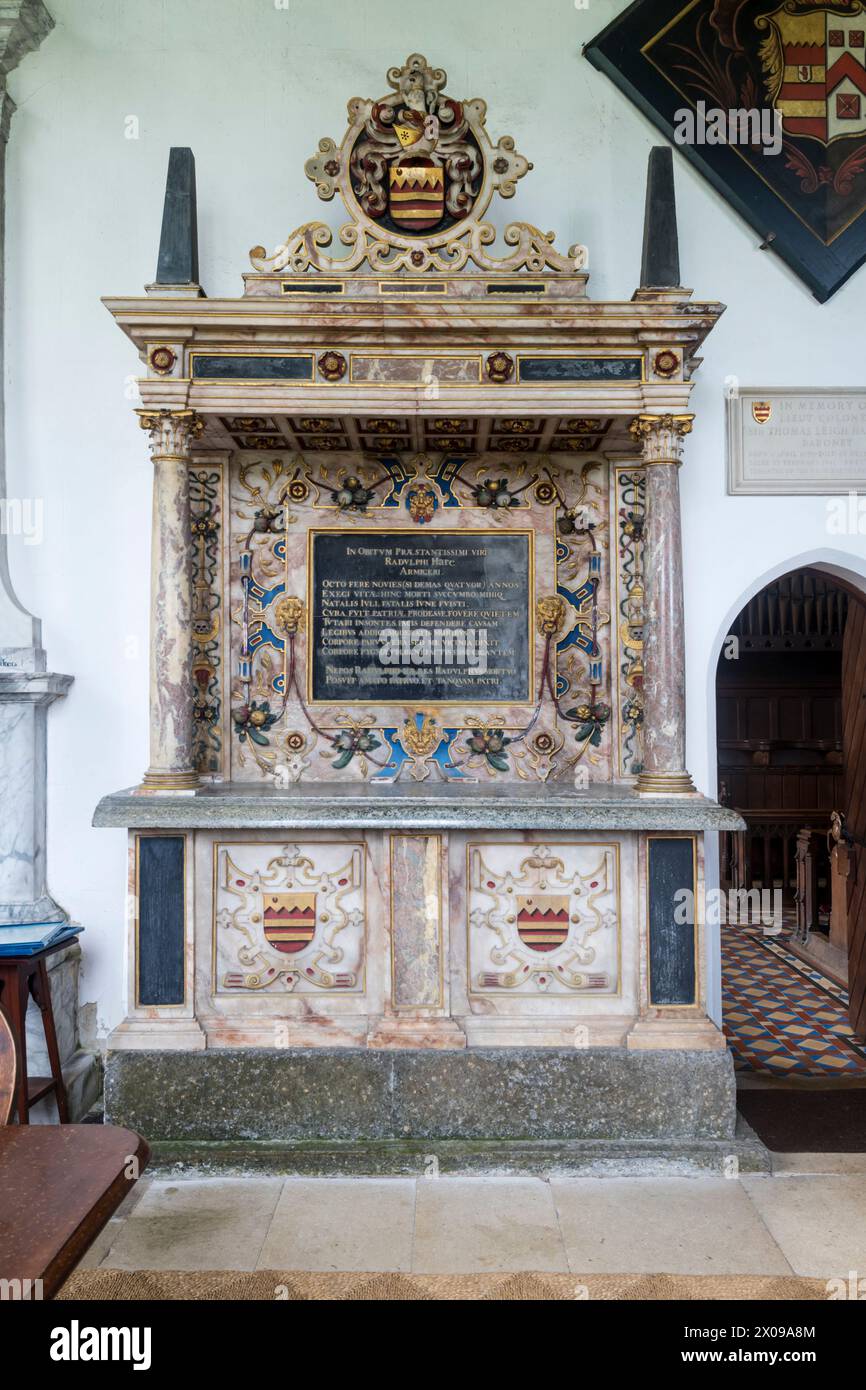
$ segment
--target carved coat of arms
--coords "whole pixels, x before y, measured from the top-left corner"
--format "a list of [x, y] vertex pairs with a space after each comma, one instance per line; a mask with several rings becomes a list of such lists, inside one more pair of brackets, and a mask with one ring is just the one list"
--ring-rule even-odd
[[517, 930], [521, 941], [533, 951], [545, 953], [556, 949], [566, 941], [569, 928], [569, 908], [570, 900], [569, 895], [537, 894], [517, 898]]
[[452, 100], [441, 93], [447, 77], [443, 69], [432, 69], [421, 55], [410, 56], [403, 68], [389, 70], [388, 79], [396, 95], [374, 103], [350, 154], [350, 171], [353, 190], [363, 210], [373, 219], [412, 232], [425, 232], [438, 226], [450, 225], [472, 213], [483, 174], [483, 158], [462, 102]]
[[281, 991], [302, 993], [361, 989], [365, 946], [364, 859], [362, 845], [331, 843], [302, 844], [244, 843], [219, 846], [214, 910], [216, 980], [221, 991]]
[[348, 103], [349, 128], [340, 143], [327, 136], [319, 140], [317, 153], [305, 162], [305, 172], [324, 202], [340, 196], [352, 220], [340, 230], [340, 241], [351, 250], [347, 256], [331, 257], [324, 250], [334, 239], [331, 229], [318, 221], [297, 227], [270, 257], [260, 245], [249, 253], [256, 271], [302, 273], [310, 269], [342, 273], [354, 271], [366, 262], [375, 272], [460, 271], [470, 260], [483, 271], [550, 269], [575, 274], [584, 272], [587, 250], [578, 244], [565, 254], [553, 247], [553, 236], [528, 223], [511, 223], [503, 234], [510, 253], [498, 257], [487, 250], [497, 237], [493, 225], [482, 220], [495, 195], [508, 199], [515, 194], [517, 183], [532, 167], [507, 134], [494, 142], [486, 129], [487, 105], [481, 98], [454, 98], [446, 93], [447, 73], [416, 52], [386, 73], [391, 92], [377, 99], [354, 97]]
[[271, 893], [264, 897], [263, 924], [264, 935], [269, 945], [281, 953], [294, 954], [303, 950], [313, 941], [316, 928], [316, 893]]
[[555, 851], [547, 846], [509, 845], [502, 843], [469, 848], [470, 979], [474, 991], [543, 992], [563, 993], [616, 990], [618, 970], [618, 862], [616, 845], [557, 845]]

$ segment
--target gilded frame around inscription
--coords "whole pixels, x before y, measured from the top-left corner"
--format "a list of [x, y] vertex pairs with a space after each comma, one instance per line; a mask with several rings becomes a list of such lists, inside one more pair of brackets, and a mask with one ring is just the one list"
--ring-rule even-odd
[[[529, 655], [528, 695], [526, 699], [490, 700], [465, 699], [446, 701], [422, 701], [424, 709], [434, 713], [440, 709], [459, 707], [466, 709], [534, 705], [536, 684], [536, 660], [534, 622], [536, 587], [535, 529], [530, 527], [463, 531], [437, 528], [428, 534], [458, 539], [465, 534], [480, 536], [524, 535], [528, 538], [529, 600], [527, 616], [527, 648]], [[321, 534], [347, 535], [344, 527], [310, 527], [307, 533], [306, 600], [306, 703], [317, 708], [350, 708], [359, 703], [372, 706], [414, 709], [413, 703], [404, 699], [390, 700], [379, 698], [351, 702], [313, 699], [313, 607], [314, 585], [313, 560], [314, 537]], [[401, 534], [416, 537], [420, 534], [416, 528], [380, 526], [352, 528], [351, 535], [373, 534], [377, 536]]]

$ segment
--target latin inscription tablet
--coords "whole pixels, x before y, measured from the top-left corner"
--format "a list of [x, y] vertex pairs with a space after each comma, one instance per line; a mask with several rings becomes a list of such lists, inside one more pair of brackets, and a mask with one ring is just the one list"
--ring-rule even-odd
[[533, 699], [530, 624], [533, 555], [531, 533], [524, 531], [374, 531], [312, 531], [310, 543], [311, 635], [311, 699], [329, 703], [529, 702]]

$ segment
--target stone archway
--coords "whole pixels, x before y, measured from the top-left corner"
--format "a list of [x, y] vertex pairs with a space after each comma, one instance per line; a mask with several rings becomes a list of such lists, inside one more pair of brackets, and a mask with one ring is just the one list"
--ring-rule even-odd
[[[858, 621], [844, 654], [848, 686], [863, 685], [866, 577], [850, 567], [850, 557], [826, 551], [799, 556], [758, 578], [732, 608], [715, 648], [712, 707], [713, 761], [719, 795], [746, 817], [748, 832], [722, 838], [719, 883], [737, 896], [728, 898], [716, 934], [725, 1026], [739, 1067], [764, 1076], [866, 1077], [863, 1029], [848, 1027], [848, 935], [863, 906], [839, 877], [840, 852], [828, 853], [827, 835], [833, 810], [851, 803], [856, 833], [860, 836], [860, 801], [846, 772], [866, 757], [866, 718], [848, 689], [845, 702], [852, 717], [843, 715], [843, 650], [852, 612]], [[862, 993], [861, 982], [852, 989], [852, 1019]], [[857, 964], [864, 951], [852, 954], [854, 974], [864, 973]]]

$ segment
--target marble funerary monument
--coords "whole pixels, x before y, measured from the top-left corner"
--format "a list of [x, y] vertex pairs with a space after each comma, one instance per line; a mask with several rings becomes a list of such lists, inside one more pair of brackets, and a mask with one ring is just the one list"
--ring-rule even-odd
[[386, 96], [350, 100], [344, 140], [323, 139], [305, 169], [321, 200], [342, 199], [350, 218], [337, 237], [320, 221], [299, 226], [272, 255], [254, 248], [241, 299], [207, 299], [198, 283], [193, 154], [172, 150], [156, 283], [141, 297], [105, 301], [145, 364], [139, 416], [154, 463], [149, 766], [139, 787], [104, 797], [95, 824], [129, 827], [129, 1012], [108, 1043], [106, 1114], [159, 1140], [570, 1140], [732, 1146], [734, 1078], [722, 1035], [706, 1014], [706, 964], [701, 912], [705, 831], [739, 827], [739, 818], [696, 793], [685, 765], [683, 614], [678, 473], [692, 422], [688, 398], [701, 344], [723, 309], [680, 287], [670, 152], [657, 149], [650, 160], [641, 286], [627, 302], [589, 300], [587, 254], [524, 222], [507, 225], [500, 242], [485, 216], [532, 168], [509, 137], [488, 134], [485, 102], [448, 94], [446, 73], [418, 54], [388, 72]]

